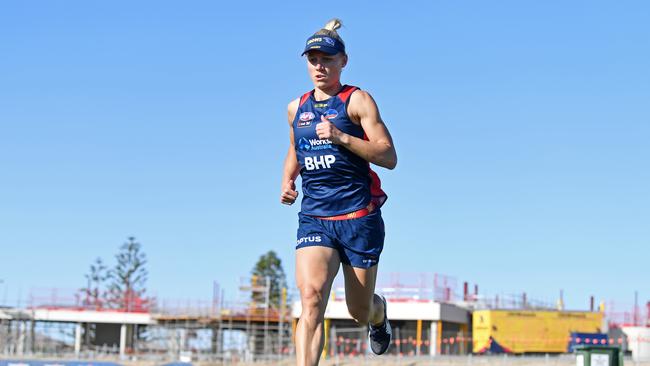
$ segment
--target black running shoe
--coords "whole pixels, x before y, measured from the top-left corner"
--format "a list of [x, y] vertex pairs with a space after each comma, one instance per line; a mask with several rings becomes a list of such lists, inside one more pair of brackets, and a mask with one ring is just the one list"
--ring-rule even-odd
[[386, 315], [387, 304], [386, 300], [383, 296], [379, 295], [384, 305], [384, 321], [382, 325], [376, 327], [372, 325], [369, 326], [369, 340], [372, 351], [377, 355], [381, 355], [387, 351], [390, 345], [392, 337], [392, 329]]

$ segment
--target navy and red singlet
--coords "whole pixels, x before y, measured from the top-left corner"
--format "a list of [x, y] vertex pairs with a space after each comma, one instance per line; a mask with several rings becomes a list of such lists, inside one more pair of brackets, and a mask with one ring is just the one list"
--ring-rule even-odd
[[300, 97], [300, 104], [293, 122], [294, 139], [296, 154], [301, 170], [303, 196], [301, 207], [301, 214], [323, 217], [334, 216], [352, 212], [365, 208], [372, 202], [378, 209], [388, 197], [381, 189], [379, 177], [371, 170], [368, 162], [344, 147], [336, 145], [327, 139], [319, 139], [316, 133], [316, 125], [321, 122], [322, 115], [343, 132], [359, 138], [367, 139], [361, 126], [352, 122], [347, 113], [347, 106], [353, 92], [360, 88], [344, 85], [338, 94], [326, 100], [316, 101], [312, 90]]

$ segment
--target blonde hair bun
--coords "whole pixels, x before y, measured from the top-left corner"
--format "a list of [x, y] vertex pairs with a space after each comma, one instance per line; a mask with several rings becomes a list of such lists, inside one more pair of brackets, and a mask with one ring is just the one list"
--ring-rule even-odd
[[331, 31], [335, 31], [340, 28], [341, 28], [342, 24], [341, 20], [337, 18], [334, 18], [327, 22], [323, 28], [323, 29]]

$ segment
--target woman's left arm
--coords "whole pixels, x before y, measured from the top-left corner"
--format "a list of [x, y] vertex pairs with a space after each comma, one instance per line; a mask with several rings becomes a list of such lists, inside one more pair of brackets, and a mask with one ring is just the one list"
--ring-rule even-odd
[[348, 109], [348, 114], [351, 119], [359, 122], [369, 140], [361, 139], [342, 132], [329, 121], [321, 116], [321, 122], [316, 127], [316, 131], [320, 139], [329, 139], [334, 143], [343, 146], [365, 160], [374, 164], [390, 169], [394, 169], [397, 163], [397, 156], [390, 133], [381, 119], [376, 103], [368, 93], [362, 90], [358, 90], [351, 94]]

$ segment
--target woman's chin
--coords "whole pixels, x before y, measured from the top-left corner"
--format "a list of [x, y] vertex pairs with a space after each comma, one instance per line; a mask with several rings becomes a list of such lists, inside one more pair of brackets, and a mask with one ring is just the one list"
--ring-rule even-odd
[[332, 83], [327, 80], [323, 79], [316, 79], [318, 80], [314, 80], [314, 85], [319, 88], [321, 89], [325, 89], [332, 86]]

